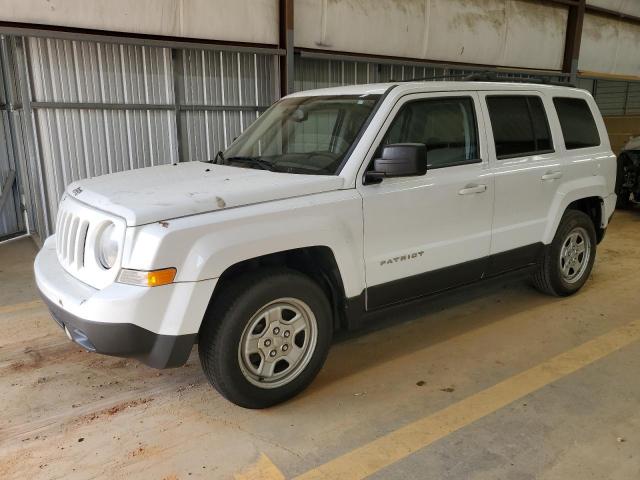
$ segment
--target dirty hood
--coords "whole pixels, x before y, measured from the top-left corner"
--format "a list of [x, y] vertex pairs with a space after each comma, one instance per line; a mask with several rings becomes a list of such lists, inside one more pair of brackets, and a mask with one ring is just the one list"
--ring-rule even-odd
[[185, 216], [288, 198], [341, 189], [345, 180], [337, 176], [291, 174], [194, 162], [173, 165], [165, 165], [117, 173], [74, 182], [67, 189], [67, 194], [89, 205], [124, 218], [129, 226], [135, 226]]

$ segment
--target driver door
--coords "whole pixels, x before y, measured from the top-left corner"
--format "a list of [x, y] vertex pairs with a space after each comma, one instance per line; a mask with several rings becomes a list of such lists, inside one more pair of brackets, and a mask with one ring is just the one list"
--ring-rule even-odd
[[386, 178], [379, 184], [366, 185], [362, 181], [357, 187], [363, 198], [364, 232], [364, 256], [366, 272], [366, 301], [368, 310], [382, 307], [478, 280], [484, 275], [490, 250], [494, 189], [494, 180], [489, 168], [484, 124], [477, 92], [456, 92], [449, 94], [435, 93], [406, 95], [396, 104], [373, 145], [361, 173], [379, 156], [383, 145], [397, 143], [424, 143], [427, 147], [427, 173], [423, 176]]

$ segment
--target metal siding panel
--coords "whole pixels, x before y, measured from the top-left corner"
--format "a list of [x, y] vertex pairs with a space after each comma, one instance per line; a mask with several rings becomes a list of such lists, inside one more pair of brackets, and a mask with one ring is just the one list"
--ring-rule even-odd
[[594, 79], [577, 78], [576, 85], [579, 88], [586, 90], [591, 93], [593, 94], [594, 86]]
[[[74, 181], [96, 175], [173, 162], [177, 161], [175, 111], [42, 108], [35, 112], [41, 143], [41, 153], [45, 167], [45, 180], [48, 196], [54, 204], [61, 196], [66, 185]], [[128, 45], [121, 45], [37, 38], [28, 38], [33, 76], [32, 85], [33, 101], [68, 103], [157, 104], [173, 104], [173, 75], [170, 49]], [[48, 207], [53, 217], [58, 206], [53, 204]]]
[[[246, 128], [256, 119], [260, 107], [268, 106], [275, 101], [275, 63], [272, 56], [248, 53], [228, 52], [206, 50], [184, 50], [179, 74], [182, 80], [178, 95], [183, 110], [180, 114], [182, 131], [179, 136], [187, 156], [182, 160], [212, 160], [218, 151], [223, 150]], [[233, 110], [229, 109], [214, 110], [203, 108], [203, 106], [216, 107], [232, 106], [239, 107], [257, 107], [254, 109]]]
[[[30, 177], [28, 182], [34, 199], [45, 207], [48, 218], [56, 218], [58, 201], [69, 182], [92, 176], [178, 161], [178, 137], [184, 148], [186, 159], [207, 159], [226, 146], [257, 118], [260, 109], [271, 104], [277, 97], [278, 74], [274, 55], [191, 49], [176, 51], [180, 60], [174, 64], [172, 50], [168, 48], [45, 38], [26, 38], [30, 101], [56, 104], [34, 106], [33, 123], [36, 130], [37, 143], [30, 148], [29, 169], [37, 172], [40, 160], [43, 167], [43, 187], [38, 189], [38, 181]], [[80, 104], [142, 105], [147, 104], [167, 106], [161, 109], [120, 109], [65, 105]], [[49, 232], [40, 211], [36, 211], [39, 230], [45, 237]], [[253, 108], [217, 110], [210, 108], [224, 105]], [[22, 128], [30, 128], [31, 119], [23, 116], [20, 120]], [[180, 82], [174, 86], [176, 75], [180, 75]], [[173, 108], [177, 97], [180, 107]], [[181, 115], [179, 125], [175, 114]]]
[[627, 88], [627, 82], [614, 81], [598, 80], [595, 89], [595, 99], [597, 104], [603, 115], [624, 115], [625, 111]]
[[640, 82], [630, 82], [627, 100], [626, 111], [625, 113], [628, 115], [636, 115], [640, 114]]
[[[15, 165], [13, 161], [13, 153], [10, 141], [10, 134], [8, 122], [8, 112], [1, 110], [0, 121], [0, 195], [5, 182], [9, 176], [10, 170], [15, 170]], [[18, 210], [13, 193], [8, 198], [0, 210], [0, 238], [17, 232], [20, 228], [18, 214]]]

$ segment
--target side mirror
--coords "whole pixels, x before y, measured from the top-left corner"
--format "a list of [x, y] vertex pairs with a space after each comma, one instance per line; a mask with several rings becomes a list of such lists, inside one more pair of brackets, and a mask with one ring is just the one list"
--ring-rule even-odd
[[371, 184], [380, 183], [384, 178], [414, 176], [420, 176], [425, 174], [427, 170], [427, 152], [425, 144], [413, 143], [405, 143], [401, 144], [392, 144], [388, 145], [383, 148], [382, 157], [374, 160], [374, 170], [366, 172], [365, 177], [365, 184]]

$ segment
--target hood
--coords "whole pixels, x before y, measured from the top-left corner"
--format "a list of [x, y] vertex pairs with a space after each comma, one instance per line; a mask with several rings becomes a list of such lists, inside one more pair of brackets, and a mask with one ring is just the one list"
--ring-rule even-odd
[[344, 182], [343, 178], [335, 176], [292, 174], [195, 162], [187, 162], [173, 165], [165, 165], [121, 172], [74, 182], [67, 189], [67, 194], [89, 205], [124, 218], [129, 227], [195, 214], [341, 189]]

